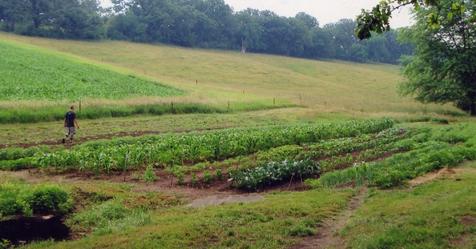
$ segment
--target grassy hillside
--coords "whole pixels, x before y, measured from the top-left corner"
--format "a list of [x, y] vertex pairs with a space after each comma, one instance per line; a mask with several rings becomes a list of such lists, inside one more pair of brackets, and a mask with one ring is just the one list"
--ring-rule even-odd
[[[31, 44], [87, 58], [95, 63], [112, 66], [127, 73], [136, 73], [187, 90], [189, 94], [175, 100], [189, 102], [225, 105], [229, 102], [258, 102], [269, 105], [273, 103], [273, 99], [311, 107], [318, 110], [328, 112], [332, 111], [385, 113], [406, 112], [442, 112], [455, 109], [447, 106], [429, 105], [419, 104], [410, 99], [399, 96], [397, 89], [399, 84], [404, 79], [400, 76], [398, 67], [389, 65], [375, 65], [333, 61], [318, 61], [266, 55], [249, 54], [243, 55], [237, 52], [191, 49], [158, 45], [151, 45], [122, 42], [90, 42], [70, 41], [25, 37], [0, 33], [0, 39]], [[135, 99], [133, 103], [148, 103], [156, 100], [149, 98]]]
[[[25, 248], [246, 248], [288, 249], [301, 248], [476, 248], [476, 200], [474, 195], [476, 179], [476, 124], [473, 118], [434, 114], [456, 111], [451, 106], [421, 105], [397, 94], [397, 85], [403, 80], [396, 66], [360, 64], [335, 61], [317, 61], [274, 56], [118, 42], [83, 42], [24, 37], [0, 33], [0, 198], [0, 219], [0, 248], [10, 248], [10, 242]], [[30, 203], [45, 204], [57, 191], [26, 191], [31, 186], [51, 186], [60, 183], [69, 207], [59, 222], [71, 232], [66, 240], [54, 240], [56, 234], [48, 229], [22, 228], [21, 213], [28, 218], [40, 213], [28, 209]], [[61, 120], [67, 104], [91, 92], [80, 113], [81, 128], [73, 144], [62, 144], [62, 122], [31, 123], [35, 121]], [[19, 231], [7, 236], [14, 226], [9, 224], [19, 224]], [[75, 92], [55, 92], [73, 86]], [[167, 114], [159, 117], [130, 115]], [[252, 112], [232, 112], [236, 110], [260, 110]], [[27, 124], [4, 124], [13, 121]]]
[[0, 41], [0, 75], [0, 100], [76, 100], [82, 98], [119, 99], [128, 97], [147, 96], [171, 96], [181, 94], [181, 91], [130, 75], [121, 74], [96, 66], [83, 63], [58, 55], [46, 52], [39, 49], [16, 45], [9, 42]]

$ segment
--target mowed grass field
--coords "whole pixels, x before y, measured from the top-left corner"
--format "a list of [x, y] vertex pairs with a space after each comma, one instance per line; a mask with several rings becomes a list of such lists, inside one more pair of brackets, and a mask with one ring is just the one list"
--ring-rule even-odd
[[[185, 96], [172, 98], [178, 102], [204, 103], [226, 107], [230, 102], [232, 107], [241, 103], [259, 103], [263, 106], [271, 106], [277, 103], [289, 103], [305, 106], [325, 112], [390, 113], [454, 112], [453, 107], [436, 105], [424, 105], [417, 103], [410, 98], [402, 97], [398, 94], [398, 84], [403, 81], [398, 66], [362, 64], [338, 61], [319, 61], [258, 54], [241, 54], [237, 52], [190, 49], [160, 45], [151, 45], [112, 41], [94, 42], [69, 41], [18, 36], [0, 33], [0, 39], [12, 42], [31, 44], [49, 50], [54, 50], [86, 59], [91, 63], [111, 67], [126, 74], [133, 73], [186, 91]], [[158, 102], [157, 98], [143, 97], [123, 101], [119, 103], [140, 104]], [[88, 103], [117, 104], [117, 101], [91, 101]]]

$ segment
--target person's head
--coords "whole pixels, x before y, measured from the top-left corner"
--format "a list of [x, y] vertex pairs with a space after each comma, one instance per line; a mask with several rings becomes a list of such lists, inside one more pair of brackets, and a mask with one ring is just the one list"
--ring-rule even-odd
[[70, 110], [73, 111], [74, 111], [75, 108], [73, 104], [71, 107], [70, 105]]

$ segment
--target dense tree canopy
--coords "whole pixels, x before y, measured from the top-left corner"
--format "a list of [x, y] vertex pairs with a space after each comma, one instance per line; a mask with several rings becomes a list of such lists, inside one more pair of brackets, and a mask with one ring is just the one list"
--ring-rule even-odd
[[412, 48], [408, 45], [401, 45], [396, 42], [397, 31], [393, 30], [366, 41], [359, 41], [354, 32], [356, 22], [347, 18], [335, 23], [320, 26], [316, 18], [304, 13], [300, 13], [291, 18], [279, 16], [271, 11], [262, 11], [251, 9], [235, 12], [222, 0], [112, 0], [114, 6], [107, 10], [101, 9], [98, 0], [0, 0], [0, 28], [6, 31], [24, 34], [61, 38], [84, 39], [113, 39], [155, 43], [156, 42], [192, 47], [230, 49], [262, 53], [267, 53], [312, 58], [332, 58], [365, 62], [370, 61], [390, 63], [396, 63], [402, 54], [411, 54]]
[[13, 31], [24, 34], [64, 38], [91, 39], [96, 39], [101, 37], [103, 28], [103, 21], [100, 15], [100, 8], [97, 0], [0, 0], [0, 20], [3, 30], [9, 31]]
[[[408, 79], [407, 83], [403, 85], [404, 93], [415, 95], [418, 100], [425, 102], [447, 103], [451, 102], [461, 109], [476, 115], [476, 21], [475, 17], [476, 9], [476, 3], [469, 1], [461, 1], [462, 5], [455, 5], [455, 1], [446, 0], [440, 2], [438, 7], [420, 8], [417, 12], [418, 23], [407, 32], [408, 39], [416, 44], [416, 54], [405, 62], [404, 72]], [[435, 18], [436, 23], [429, 21], [428, 17]], [[458, 13], [453, 12], [456, 8], [460, 9]], [[436, 12], [438, 16], [434, 16]]]
[[476, 0], [427, 0], [423, 1], [417, 0], [388, 0], [382, 2], [370, 11], [364, 11], [357, 19], [358, 25], [356, 32], [359, 38], [368, 38], [372, 36], [372, 31], [381, 32], [389, 29], [389, 18], [391, 18], [392, 11], [402, 6], [409, 5], [414, 6], [415, 15], [418, 23], [405, 32], [405, 36], [415, 47], [415, 54], [405, 60], [404, 73], [408, 80], [402, 87], [403, 94], [414, 95], [420, 102], [453, 103], [459, 108], [476, 116]]

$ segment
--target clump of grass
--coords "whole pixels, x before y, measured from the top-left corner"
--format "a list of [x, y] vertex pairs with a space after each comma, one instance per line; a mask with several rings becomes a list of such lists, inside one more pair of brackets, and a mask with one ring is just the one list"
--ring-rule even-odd
[[19, 215], [31, 216], [37, 214], [45, 214], [49, 213], [54, 214], [66, 214], [71, 210], [73, 202], [69, 193], [58, 186], [54, 185], [46, 185], [42, 184], [38, 185], [32, 185], [16, 182], [14, 183], [5, 183], [0, 185], [0, 220], [8, 216]]
[[126, 229], [145, 225], [151, 222], [150, 216], [146, 210], [138, 209], [127, 209], [124, 205], [119, 199], [107, 201], [96, 205], [79, 213], [76, 214], [66, 222], [75, 229], [84, 230], [92, 230], [94, 234], [102, 235], [112, 233], [112, 232], [123, 231]]
[[152, 183], [156, 181], [157, 179], [157, 177], [155, 173], [154, 169], [152, 165], [149, 165], [146, 169], [144, 173], [143, 180], [147, 183]]

